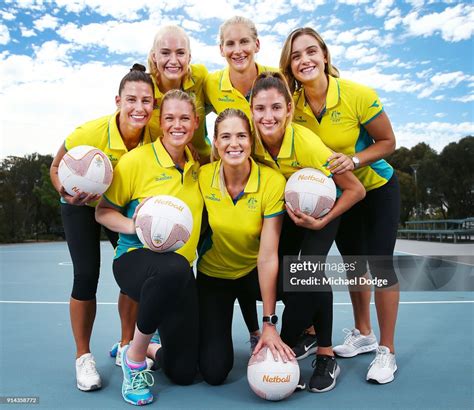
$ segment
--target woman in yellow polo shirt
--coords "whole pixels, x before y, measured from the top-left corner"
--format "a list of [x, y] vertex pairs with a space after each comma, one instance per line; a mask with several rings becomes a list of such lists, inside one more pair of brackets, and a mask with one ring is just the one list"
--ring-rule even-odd
[[280, 66], [294, 95], [295, 105], [295, 121], [317, 133], [326, 145], [335, 152], [329, 159], [331, 163], [330, 169], [336, 176], [353, 172], [362, 183], [367, 191], [365, 199], [343, 215], [336, 241], [342, 255], [358, 255], [387, 256], [386, 260], [367, 260], [366, 256], [359, 261], [360, 271], [354, 273], [359, 277], [367, 274], [367, 263], [373, 276], [386, 278], [388, 285], [384, 291], [374, 293], [380, 331], [380, 347], [371, 328], [370, 315], [371, 289], [350, 291], [356, 327], [348, 333], [343, 345], [336, 346], [334, 350], [339, 356], [350, 357], [376, 349], [376, 356], [369, 369], [366, 380], [382, 384], [392, 381], [397, 368], [395, 358], [394, 337], [399, 299], [398, 282], [391, 259], [394, 249], [399, 218], [400, 196], [398, 182], [393, 169], [383, 158], [395, 150], [395, 138], [390, 121], [376, 93], [368, 87], [340, 78], [338, 70], [332, 65], [329, 49], [319, 34], [310, 27], [295, 29], [287, 38], [281, 54]]
[[[80, 191], [73, 197], [64, 190], [58, 177], [58, 165], [67, 151], [79, 145], [89, 145], [101, 149], [110, 159], [114, 168], [125, 153], [141, 145], [150, 143], [152, 138], [147, 125], [151, 117], [154, 97], [153, 90], [153, 83], [149, 75], [145, 73], [145, 67], [136, 63], [130, 72], [121, 80], [118, 94], [115, 99], [118, 110], [113, 115], [104, 117], [85, 123], [68, 136], [53, 160], [50, 171], [51, 182], [61, 196], [61, 211], [64, 228], [74, 270], [74, 279], [70, 302], [70, 319], [76, 345], [76, 370], [77, 386], [80, 390], [87, 391], [101, 388], [101, 380], [95, 366], [95, 361], [90, 351], [90, 340], [96, 312], [96, 295], [100, 266], [100, 237], [101, 225], [96, 222], [94, 216], [94, 208], [99, 196]], [[121, 344], [128, 344], [133, 336], [137, 307], [136, 303], [121, 292], [118, 303], [122, 327]], [[105, 228], [107, 236], [114, 247], [117, 245], [117, 235]]]
[[[96, 220], [109, 229], [120, 233], [113, 268], [115, 278], [122, 291], [139, 303], [137, 321], [132, 344], [124, 348], [122, 360], [123, 379], [122, 394], [125, 401], [135, 405], [149, 404], [154, 398], [149, 388], [153, 383], [153, 378], [147, 369], [145, 360], [148, 346], [155, 329], [159, 330], [162, 344], [155, 357], [157, 363], [174, 383], [186, 385], [192, 383], [197, 370], [198, 348], [198, 311], [196, 287], [192, 267], [199, 238], [203, 203], [198, 184], [199, 163], [195, 162], [187, 145], [198, 126], [198, 117], [192, 97], [180, 90], [171, 90], [164, 95], [161, 108], [161, 127], [164, 135], [154, 142], [134, 150], [122, 158], [115, 170], [112, 184], [103, 197], [96, 211]], [[135, 217], [139, 204], [149, 197], [162, 194], [174, 196], [184, 201], [189, 207], [193, 216], [193, 228], [188, 242], [175, 252], [157, 253], [145, 248], [139, 240], [135, 228]]]
[[277, 359], [279, 354], [285, 361], [293, 356], [291, 349], [282, 342], [275, 328], [277, 317], [275, 313], [278, 267], [278, 243], [284, 211], [283, 199], [285, 179], [277, 172], [250, 159], [252, 140], [249, 120], [243, 111], [232, 109], [227, 109], [219, 114], [215, 122], [213, 158], [218, 160], [202, 167], [199, 177], [199, 183], [208, 215], [209, 228], [200, 250], [197, 279], [199, 300], [200, 342], [199, 369], [205, 381], [213, 385], [221, 384], [225, 380], [233, 365], [232, 320], [235, 300], [245, 295], [255, 305], [257, 299], [263, 300], [263, 334], [256, 348], [256, 352], [264, 345], [269, 347]]
[[190, 40], [185, 31], [180, 27], [171, 25], [160, 28], [156, 34], [148, 58], [148, 65], [155, 87], [155, 107], [150, 123], [150, 127], [153, 134], [161, 135], [160, 122], [160, 111], [163, 95], [168, 91], [174, 89], [181, 89], [194, 97], [199, 121], [199, 125], [191, 142], [194, 149], [199, 154], [199, 160], [201, 164], [209, 162], [210, 150], [210, 144], [207, 139], [205, 116], [204, 81], [208, 73], [206, 67], [201, 64], [190, 64], [191, 58]]
[[[254, 157], [259, 161], [279, 171], [287, 178], [300, 169], [308, 167], [318, 169], [328, 176], [332, 176], [342, 193], [331, 210], [326, 215], [317, 219], [287, 207], [289, 218], [284, 223], [281, 236], [279, 253], [281, 257], [285, 255], [315, 255], [323, 264], [335, 237], [341, 215], [364, 197], [365, 191], [360, 182], [351, 174], [332, 175], [327, 168], [327, 159], [332, 153], [312, 131], [291, 122], [293, 111], [293, 99], [284, 78], [281, 73], [263, 73], [257, 77], [252, 90], [251, 109], [257, 139], [254, 150]], [[317, 330], [318, 336], [317, 356], [313, 363], [314, 371], [309, 383], [309, 389], [314, 392], [325, 392], [334, 388], [340, 369], [335, 360], [332, 345], [332, 314], [333, 302], [331, 286], [321, 286], [318, 292], [299, 291], [283, 293], [282, 298], [285, 304], [281, 335], [283, 341], [293, 347], [298, 341], [299, 336], [312, 324]], [[324, 270], [314, 274], [324, 279]]]
[[[238, 109], [244, 112], [250, 120], [251, 116], [249, 100], [252, 84], [259, 73], [266, 71], [277, 71], [277, 68], [267, 67], [256, 63], [255, 56], [260, 48], [260, 42], [255, 24], [250, 19], [239, 16], [234, 16], [223, 23], [219, 28], [220, 52], [227, 62], [227, 67], [209, 74], [205, 81], [205, 93], [206, 101], [217, 114], [228, 108]], [[256, 347], [260, 333], [255, 305], [251, 299], [246, 300], [243, 294], [239, 301], [243, 316], [250, 334], [251, 351]]]

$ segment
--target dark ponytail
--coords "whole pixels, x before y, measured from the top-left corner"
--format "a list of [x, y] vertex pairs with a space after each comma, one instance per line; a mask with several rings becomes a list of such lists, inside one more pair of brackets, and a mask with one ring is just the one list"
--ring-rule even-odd
[[150, 75], [146, 71], [146, 66], [136, 63], [135, 63], [130, 70], [122, 79], [119, 86], [118, 95], [120, 95], [124, 87], [127, 82], [143, 82], [149, 84], [152, 90], [154, 96], [154, 84], [152, 80]]

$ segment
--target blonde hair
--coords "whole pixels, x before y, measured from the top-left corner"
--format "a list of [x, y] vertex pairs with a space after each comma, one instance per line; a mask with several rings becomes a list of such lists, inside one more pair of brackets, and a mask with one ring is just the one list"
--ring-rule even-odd
[[320, 34], [310, 27], [297, 28], [289, 34], [282, 48], [280, 60], [280, 70], [285, 77], [292, 94], [303, 86], [294, 76], [291, 69], [291, 56], [292, 46], [295, 39], [302, 35], [309, 35], [315, 38], [324, 54], [328, 63], [325, 64], [325, 73], [334, 77], [340, 77], [339, 71], [336, 67], [332, 65], [330, 51]]
[[[290, 115], [285, 122], [285, 129], [291, 122], [293, 117], [294, 105], [292, 94], [285, 78], [280, 72], [263, 72], [257, 76], [253, 84], [250, 105], [253, 109], [253, 101], [255, 97], [260, 91], [274, 89], [284, 97], [286, 103], [289, 108]], [[257, 124], [253, 120], [255, 133], [257, 142], [263, 146], [265, 146], [258, 130]]]
[[190, 104], [190, 105], [195, 116], [197, 115], [197, 112], [195, 98], [191, 95], [181, 90], [177, 89], [173, 89], [165, 93], [162, 100], [161, 105], [160, 116], [163, 112], [163, 108], [167, 100], [173, 100], [184, 101]]
[[[185, 31], [181, 27], [173, 25], [167, 25], [169, 26], [164, 26], [159, 29], [154, 38], [153, 44], [151, 49], [148, 55], [148, 68], [150, 73], [157, 83], [159, 83], [160, 74], [158, 70], [155, 62], [153, 58], [153, 55], [158, 46], [159, 43], [165, 34], [172, 33], [176, 34], [178, 36], [182, 36], [185, 40], [187, 45], [187, 49], [190, 55], [191, 53], [190, 44], [190, 40], [188, 36]], [[189, 63], [187, 72], [185, 76], [186, 78], [190, 77], [191, 73], [191, 69]]]
[[[249, 134], [249, 138], [252, 139], [252, 136], [250, 122], [246, 114], [242, 111], [238, 109], [228, 108], [220, 113], [217, 117], [214, 124], [214, 132], [212, 148], [211, 155], [211, 162], [213, 162], [220, 159], [215, 143], [218, 137], [219, 125], [224, 121], [229, 118], [238, 118], [242, 120], [245, 124], [247, 128]], [[219, 171], [219, 187], [222, 195], [224, 196], [227, 191], [225, 181], [224, 170], [222, 164]]]
[[253, 40], [258, 40], [258, 33], [255, 25], [253, 21], [245, 17], [239, 16], [235, 16], [226, 20], [219, 28], [219, 41], [222, 46], [224, 42], [224, 31], [230, 26], [238, 24], [242, 24], [246, 26], [249, 30], [251, 34]]

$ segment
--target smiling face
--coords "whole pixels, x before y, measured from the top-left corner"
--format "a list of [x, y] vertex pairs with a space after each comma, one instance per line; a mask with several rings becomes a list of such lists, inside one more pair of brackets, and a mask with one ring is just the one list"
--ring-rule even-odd
[[214, 140], [214, 144], [223, 163], [230, 166], [238, 166], [246, 163], [250, 157], [252, 142], [248, 123], [241, 118], [233, 116], [226, 118], [219, 123], [217, 133]]
[[238, 72], [244, 72], [255, 64], [255, 54], [259, 51], [260, 47], [259, 40], [252, 37], [251, 29], [244, 24], [239, 23], [230, 25], [223, 30], [223, 40], [220, 46], [221, 55], [225, 58], [230, 68]]
[[150, 84], [139, 81], [128, 81], [125, 84], [119, 96], [116, 97], [116, 105], [120, 112], [119, 117], [120, 128], [129, 128], [140, 129], [144, 128], [150, 119], [153, 111], [154, 101], [153, 90]]
[[258, 91], [252, 98], [252, 114], [254, 123], [263, 142], [271, 145], [277, 141], [279, 141], [283, 138], [287, 124], [291, 117], [291, 103], [287, 103], [284, 96], [275, 87]]
[[156, 43], [155, 47], [152, 54], [152, 58], [160, 77], [170, 81], [181, 81], [187, 73], [191, 57], [190, 52], [189, 45], [186, 37], [179, 32], [175, 31], [170, 31], [164, 33]]
[[325, 66], [327, 62], [327, 59], [320, 45], [315, 37], [307, 34], [303, 34], [295, 38], [292, 45], [290, 58], [291, 60], [291, 71], [296, 80], [303, 84], [316, 80], [320, 76], [325, 76]]
[[165, 147], [184, 148], [191, 140], [196, 129], [197, 129], [199, 122], [197, 117], [190, 102], [172, 98], [165, 100], [161, 107], [160, 122], [163, 133], [162, 141]]

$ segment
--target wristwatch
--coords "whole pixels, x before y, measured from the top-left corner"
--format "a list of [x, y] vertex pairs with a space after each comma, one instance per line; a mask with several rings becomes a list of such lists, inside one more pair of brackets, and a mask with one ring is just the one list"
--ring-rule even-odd
[[274, 326], [278, 323], [278, 316], [274, 314], [267, 316], [263, 316], [263, 323], [267, 323]]
[[356, 156], [352, 156], [352, 158], [351, 158], [354, 165], [354, 169], [358, 169], [360, 166], [360, 159]]

